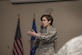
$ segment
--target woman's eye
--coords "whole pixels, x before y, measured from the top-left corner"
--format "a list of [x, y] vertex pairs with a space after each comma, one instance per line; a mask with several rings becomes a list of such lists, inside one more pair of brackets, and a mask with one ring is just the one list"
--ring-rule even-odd
[[44, 19], [43, 21], [45, 21]]

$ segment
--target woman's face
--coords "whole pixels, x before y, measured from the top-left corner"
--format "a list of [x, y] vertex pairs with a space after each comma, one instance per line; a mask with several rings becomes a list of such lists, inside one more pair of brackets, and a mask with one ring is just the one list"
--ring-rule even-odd
[[46, 17], [43, 17], [41, 23], [42, 21], [42, 25], [45, 27], [49, 26], [50, 25], [50, 21], [47, 20]]

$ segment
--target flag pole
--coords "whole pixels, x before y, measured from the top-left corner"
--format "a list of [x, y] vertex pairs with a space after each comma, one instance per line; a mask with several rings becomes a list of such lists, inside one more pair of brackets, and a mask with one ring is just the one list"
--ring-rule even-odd
[[[31, 36], [31, 47], [30, 45], [31, 48], [30, 55], [35, 55], [35, 49], [36, 51], [35, 42], [35, 38], [36, 40], [35, 36]], [[37, 32], [36, 27], [35, 15], [35, 14], [34, 12], [33, 17], [32, 28], [35, 32]]]
[[33, 19], [35, 19], [35, 12], [33, 15]]
[[18, 14], [18, 22], [20, 22], [20, 14]]
[[[34, 40], [31, 40], [31, 49], [34, 45]], [[33, 13], [33, 22], [35, 19], [35, 13]], [[32, 25], [33, 25], [33, 24], [32, 23]], [[33, 27], [32, 28], [33, 30]]]

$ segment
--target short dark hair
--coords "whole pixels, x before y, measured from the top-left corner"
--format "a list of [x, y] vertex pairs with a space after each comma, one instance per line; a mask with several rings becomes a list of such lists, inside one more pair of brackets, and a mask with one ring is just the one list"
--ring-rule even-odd
[[49, 21], [51, 21], [50, 25], [53, 25], [53, 17], [51, 15], [45, 14], [43, 15], [42, 15], [40, 19], [41, 19], [41, 22], [43, 17], [44, 17]]

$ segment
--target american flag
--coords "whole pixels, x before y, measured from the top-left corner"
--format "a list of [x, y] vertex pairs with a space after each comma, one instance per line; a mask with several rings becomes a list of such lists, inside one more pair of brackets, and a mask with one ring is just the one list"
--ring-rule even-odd
[[18, 17], [17, 29], [16, 27], [15, 39], [13, 49], [13, 55], [23, 55], [23, 49], [22, 40], [20, 27], [20, 21]]

